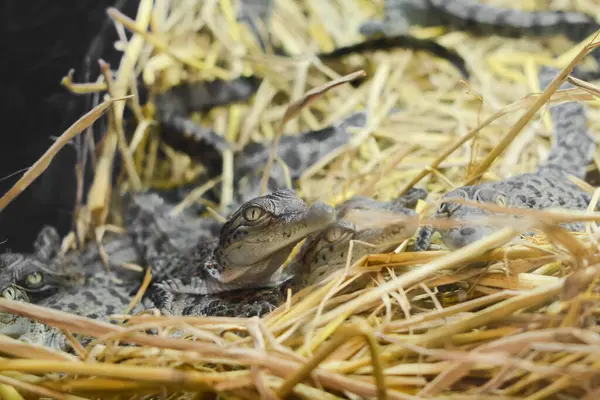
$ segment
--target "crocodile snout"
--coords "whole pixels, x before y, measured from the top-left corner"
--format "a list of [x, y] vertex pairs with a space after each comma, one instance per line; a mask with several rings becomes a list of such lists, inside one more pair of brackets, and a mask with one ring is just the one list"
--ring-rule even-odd
[[319, 201], [312, 205], [308, 211], [307, 216], [308, 220], [312, 223], [322, 224], [327, 225], [335, 221], [336, 215], [335, 209], [331, 206], [323, 202]]

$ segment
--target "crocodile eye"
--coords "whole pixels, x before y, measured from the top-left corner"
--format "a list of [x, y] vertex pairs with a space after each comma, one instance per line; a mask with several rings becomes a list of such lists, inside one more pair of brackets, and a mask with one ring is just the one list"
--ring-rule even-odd
[[437, 213], [442, 214], [448, 214], [448, 203], [444, 203], [446, 202], [442, 203], [441, 203], [438, 208]]
[[459, 204], [451, 202], [444, 202], [442, 203], [441, 203], [438, 209], [438, 214], [442, 214], [451, 215], [459, 206]]
[[344, 232], [344, 231], [341, 227], [337, 226], [331, 228], [326, 231], [325, 236], [325, 240], [331, 243], [335, 242], [336, 241], [343, 236]]
[[249, 222], [255, 222], [265, 215], [265, 211], [260, 207], [256, 206], [251, 206], [246, 209], [243, 214], [245, 219]]
[[38, 286], [42, 283], [43, 279], [43, 277], [41, 273], [37, 271], [30, 274], [26, 276], [26, 282], [29, 286], [34, 287]]
[[12, 300], [16, 299], [17, 295], [15, 288], [9, 287], [3, 290], [1, 294], [2, 296], [3, 297], [7, 299]]
[[501, 194], [499, 194], [496, 198], [496, 204], [502, 206], [506, 206], [507, 204], [507, 198], [505, 195]]

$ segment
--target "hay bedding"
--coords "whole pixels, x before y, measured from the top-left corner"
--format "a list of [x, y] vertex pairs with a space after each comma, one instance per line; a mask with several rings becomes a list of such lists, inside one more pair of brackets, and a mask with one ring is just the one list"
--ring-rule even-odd
[[[395, 253], [369, 256], [320, 285], [302, 290], [276, 311], [260, 319], [132, 316], [122, 325], [111, 325], [30, 305], [0, 300], [0, 306], [72, 332], [98, 337], [78, 357], [0, 337], [2, 351], [11, 357], [0, 359], [0, 396], [6, 399], [35, 398], [211, 398], [210, 392], [225, 398], [282, 398], [292, 392], [299, 398], [479, 399], [595, 399], [600, 396], [597, 267], [599, 253], [595, 223], [599, 214], [588, 214], [589, 232], [573, 235], [556, 228], [557, 222], [578, 217], [572, 212], [528, 212], [521, 224], [534, 224], [545, 233], [506, 245], [524, 226], [511, 226], [471, 246], [451, 252], [438, 245], [439, 250], [420, 253], [405, 252], [406, 242]], [[125, 53], [113, 80], [106, 66], [104, 73], [111, 83], [75, 84], [67, 77], [64, 83], [75, 91], [107, 89], [114, 100], [101, 105], [110, 113], [111, 127], [100, 148], [89, 203], [80, 209], [78, 229], [92, 238], [118, 219], [118, 210], [110, 201], [122, 191], [179, 184], [193, 180], [203, 172], [188, 157], [161, 144], [152, 121], [152, 106], [142, 109], [134, 98], [127, 101], [139, 122], [129, 140], [123, 129], [123, 112], [133, 79], [140, 73], [148, 87], [160, 91], [180, 82], [229, 77], [254, 71], [267, 79], [252, 102], [218, 109], [197, 118], [221, 131], [231, 143], [273, 139], [289, 102], [346, 73], [365, 68], [369, 80], [357, 88], [345, 84], [330, 90], [286, 124], [286, 134], [323, 127], [349, 112], [367, 106], [370, 118], [367, 128], [356, 133], [353, 145], [304, 174], [299, 191], [309, 202], [318, 199], [336, 203], [357, 192], [388, 200], [417, 181], [431, 192], [428, 203], [479, 174], [491, 180], [532, 170], [549, 151], [551, 131], [548, 117], [533, 113], [555, 88], [534, 99], [538, 63], [547, 62], [564, 69], [580, 50], [561, 38], [544, 41], [470, 37], [462, 32], [444, 33], [437, 29], [413, 30], [420, 37], [438, 36], [439, 43], [457, 49], [472, 70], [472, 79], [466, 85], [449, 63], [403, 50], [348, 57], [336, 65], [324, 65], [306, 55], [360, 41], [357, 26], [380, 10], [381, 1], [278, 1], [272, 24], [273, 35], [295, 60], [262, 55], [243, 27], [233, 23], [237, 1], [157, 2], [141, 1], [136, 21], [128, 20], [113, 9], [109, 13], [118, 26], [136, 33], [128, 42], [118, 42]], [[23, 177], [22, 186], [34, 179], [62, 146], [102, 113], [100, 108], [84, 117]], [[600, 133], [600, 116], [593, 96], [579, 89], [570, 95], [590, 102], [590, 129]], [[110, 173], [115, 157], [122, 157], [125, 167], [121, 182], [111, 194]], [[577, 8], [598, 16], [599, 1], [577, 1]], [[233, 185], [226, 158], [222, 183], [226, 201]], [[211, 181], [187, 200], [199, 202]], [[175, 329], [184, 330], [188, 340], [169, 338]], [[472, 261], [487, 261], [489, 268], [467, 268]], [[572, 2], [554, 1], [548, 8], [569, 8]], [[488, 3], [514, 8], [514, 2], [497, 0]], [[4, 205], [22, 189], [17, 188], [0, 201]], [[126, 338], [140, 347], [120, 346], [118, 340]], [[145, 335], [147, 328], [159, 329], [158, 336]], [[539, 2], [527, 1], [521, 6], [533, 9]], [[425, 219], [431, 207], [419, 205]], [[493, 153], [505, 149], [495, 163]], [[389, 109], [401, 108], [388, 116]]]

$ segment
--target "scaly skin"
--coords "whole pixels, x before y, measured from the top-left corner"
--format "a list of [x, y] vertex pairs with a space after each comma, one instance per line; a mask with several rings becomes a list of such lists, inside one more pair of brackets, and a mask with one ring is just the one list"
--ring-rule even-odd
[[[167, 309], [170, 304], [169, 298], [181, 293], [204, 294], [218, 293], [239, 288], [254, 288], [266, 285], [288, 256], [294, 246], [307, 235], [325, 227], [335, 219], [334, 209], [320, 202], [309, 207], [290, 190], [281, 190], [252, 200], [239, 209], [222, 228], [220, 238], [201, 243], [208, 219], [190, 218], [189, 214], [170, 217], [171, 208], [164, 205], [155, 194], [136, 194], [130, 199], [131, 209], [126, 213], [137, 236], [136, 242], [152, 261], [162, 262], [165, 269], [158, 274], [156, 281], [149, 290], [150, 298], [144, 300], [145, 306], [152, 306], [157, 298], [162, 309]], [[108, 275], [102, 270], [87, 276], [75, 286], [59, 286], [53, 294], [37, 303], [42, 306], [73, 313], [94, 319], [105, 320], [113, 313], [123, 313], [132, 298], [132, 282], [119, 282], [117, 275]], [[22, 340], [63, 349], [70, 348], [64, 336], [57, 330], [36, 322], [8, 315], [1, 315], [8, 325], [4, 330], [14, 336], [20, 336]], [[235, 294], [229, 297], [220, 305], [208, 300], [205, 306], [215, 312], [224, 307], [241, 316], [253, 310], [252, 306], [235, 308], [232, 304]], [[27, 301], [26, 292], [12, 286], [3, 293], [7, 297]], [[153, 221], [147, 218], [153, 213], [158, 215]], [[255, 303], [259, 308], [267, 305]], [[140, 305], [133, 312], [141, 310]]]
[[[493, 215], [488, 211], [475, 207], [455, 203], [450, 200], [457, 197], [485, 203], [497, 204], [520, 208], [545, 209], [553, 207], [577, 210], [584, 210], [592, 199], [568, 178], [569, 174], [581, 179], [585, 177], [586, 168], [592, 160], [595, 149], [595, 138], [588, 133], [586, 113], [583, 105], [577, 102], [569, 102], [549, 108], [555, 129], [555, 140], [547, 160], [533, 173], [522, 174], [497, 182], [490, 182], [475, 186], [466, 186], [450, 192], [443, 197], [434, 218], [468, 221], [475, 218]], [[498, 229], [498, 227], [482, 225], [458, 226], [441, 232], [443, 241], [449, 248], [459, 248], [476, 241]], [[416, 246], [417, 251], [429, 248], [433, 231], [433, 227], [427, 226], [421, 230]], [[543, 67], [540, 73], [540, 86], [544, 89], [557, 74], [556, 70]], [[567, 229], [578, 231], [584, 228], [583, 223], [564, 224]]]
[[515, 9], [501, 8], [483, 4], [476, 0], [386, 0], [384, 4], [384, 22], [367, 22], [360, 30], [365, 34], [374, 34], [379, 32], [390, 35], [407, 32], [410, 25], [433, 26], [446, 26], [459, 30], [464, 30], [477, 35], [496, 35], [508, 37], [541, 36], [565, 35], [572, 40], [579, 41], [598, 30], [600, 26], [591, 15], [579, 12], [561, 11], [526, 11]]
[[175, 294], [169, 303], [160, 303], [155, 306], [167, 314], [189, 316], [214, 316], [247, 318], [256, 316], [260, 317], [269, 313], [285, 302], [287, 289], [292, 287], [292, 280], [288, 279], [272, 287], [249, 289], [242, 289], [230, 291], [218, 294], [208, 295]]
[[33, 300], [39, 300], [50, 295], [56, 290], [67, 283], [68, 277], [59, 270], [52, 269], [50, 264], [57, 256], [60, 243], [60, 238], [57, 232], [52, 228], [48, 227], [44, 227], [40, 232], [34, 244], [34, 253], [28, 254], [12, 253], [8, 252], [0, 255], [0, 295], [4, 295], [4, 291], [10, 288], [16, 287], [25, 292], [28, 299]]
[[[210, 178], [222, 174], [222, 151], [230, 147], [228, 142], [209, 128], [204, 128], [188, 118], [192, 111], [206, 111], [216, 106], [246, 100], [253, 95], [259, 81], [255, 78], [246, 78], [242, 77], [229, 81], [218, 80], [178, 86], [156, 97], [157, 117], [163, 128], [163, 138], [167, 144], [190, 155], [204, 166]], [[348, 128], [355, 127], [360, 128], [366, 124], [366, 113], [356, 112], [330, 126], [316, 131], [311, 131], [298, 135], [285, 135], [281, 137], [277, 152], [279, 156], [285, 163], [292, 181], [300, 177], [301, 173], [332, 151], [347, 143], [352, 138]], [[265, 165], [271, 148], [266, 144], [250, 142], [234, 155], [235, 196], [229, 207], [233, 212], [246, 202], [260, 195], [259, 191], [262, 172], [256, 165]], [[279, 163], [274, 163], [267, 191], [272, 191], [286, 187], [285, 173]], [[212, 194], [219, 198], [218, 188]]]
[[333, 222], [322, 230], [309, 236], [306, 243], [292, 263], [280, 278], [269, 285], [256, 289], [244, 289], [209, 295], [174, 294], [167, 303], [155, 298], [156, 306], [164, 312], [176, 315], [200, 315], [241, 317], [262, 316], [272, 311], [285, 301], [288, 289], [298, 290], [308, 284], [312, 284], [321, 278], [320, 273], [333, 271], [345, 265], [350, 240], [361, 240], [374, 246], [355, 245], [353, 256], [355, 260], [366, 254], [385, 251], [414, 234], [418, 226], [418, 219], [415, 211], [406, 207], [414, 207], [418, 199], [424, 199], [427, 194], [424, 190], [415, 189], [393, 202], [380, 202], [372, 199], [356, 196], [338, 207], [338, 215], [345, 219]]
[[[108, 322], [111, 314], [124, 314], [132, 298], [131, 291], [131, 282], [123, 281], [116, 274], [98, 273], [88, 277], [79, 286], [62, 288], [51, 296], [37, 303], [38, 305], [61, 311], [67, 312], [92, 319]], [[21, 316], [15, 325], [22, 329], [26, 327], [26, 331], [19, 336], [20, 340], [30, 343], [42, 345], [65, 351], [73, 351], [65, 336], [57, 329], [38, 322], [29, 320], [25, 322]], [[134, 314], [144, 309], [139, 303], [131, 310]], [[84, 345], [92, 339], [84, 337], [80, 339]]]
[[[30, 328], [32, 321], [25, 317], [5, 312], [0, 312], [0, 334], [15, 338], [18, 338], [27, 333]], [[4, 286], [0, 293], [0, 297], [10, 300], [22, 302], [30, 302], [30, 299], [25, 290], [17, 286]]]
[[[267, 52], [267, 47], [266, 43], [271, 43], [269, 24], [274, 6], [274, 0], [240, 0], [237, 15], [237, 21], [248, 25], [252, 33], [258, 41], [263, 51]], [[263, 33], [267, 35], [266, 39], [262, 37]]]
[[381, 202], [365, 197], [355, 196], [339, 206], [337, 211], [338, 220], [326, 229], [310, 236], [303, 245], [294, 263], [291, 267], [296, 281], [306, 285], [313, 284], [323, 279], [331, 273], [346, 266], [351, 240], [355, 241], [352, 251], [350, 265], [366, 255], [386, 252], [415, 234], [419, 226], [418, 215], [413, 209], [419, 199], [426, 199], [427, 191], [420, 189], [412, 189], [407, 193], [394, 201], [388, 202]]
[[[35, 303], [51, 295], [60, 288], [79, 284], [85, 275], [93, 274], [106, 269], [103, 263], [96, 244], [92, 243], [81, 251], [70, 252], [65, 255], [59, 255], [61, 239], [55, 228], [47, 226], [40, 231], [34, 245], [34, 254], [6, 253], [0, 255], [0, 293], [10, 287], [17, 287], [25, 291], [29, 300]], [[115, 268], [126, 262], [137, 262], [139, 257], [131, 240], [127, 235], [114, 236], [110, 235], [103, 245], [104, 250], [109, 258], [109, 266]]]
[[[366, 126], [367, 116], [365, 112], [355, 112], [330, 126], [316, 131], [311, 131], [298, 135], [286, 135], [281, 137], [277, 150], [277, 155], [286, 164], [291, 181], [295, 182], [301, 177], [302, 173], [334, 150], [346, 145], [350, 140], [352, 136], [350, 128], [360, 128]], [[235, 159], [235, 164], [234, 176], [238, 182], [234, 204], [241, 204], [259, 195], [260, 185], [263, 170], [257, 166], [265, 165], [269, 155], [270, 147], [256, 143], [249, 143]], [[285, 173], [280, 163], [275, 162], [272, 167], [268, 184], [268, 191], [272, 191], [286, 187]]]
[[[147, 260], [154, 270], [155, 282], [149, 290], [149, 299], [166, 310], [176, 294], [188, 294], [207, 295], [244, 288], [257, 288], [277, 284], [277, 272], [296, 244], [310, 234], [325, 227], [335, 219], [334, 209], [320, 202], [308, 207], [292, 190], [284, 189], [251, 200], [243, 205], [221, 228], [218, 239], [200, 239], [179, 245], [176, 238], [179, 226], [189, 227], [194, 220], [181, 215], [165, 224], [169, 229], [163, 229], [153, 240], [149, 240], [156, 231], [150, 225], [142, 224], [141, 229], [151, 227], [146, 233], [137, 232], [142, 239]], [[160, 216], [170, 214], [170, 208], [155, 197], [152, 202], [153, 212], [148, 209], [146, 213]], [[206, 220], [198, 219], [199, 223]], [[141, 194], [137, 197], [148, 196]]]
[[[363, 24], [360, 29], [361, 33], [368, 36], [380, 34], [391, 36], [406, 34], [412, 25], [431, 26], [444, 26], [457, 30], [464, 30], [474, 35], [483, 36], [495, 35], [514, 38], [527, 37], [546, 37], [563, 35], [575, 42], [579, 42], [600, 29], [600, 25], [593, 16], [581, 12], [569, 11], [527, 11], [516, 9], [501, 8], [483, 4], [476, 0], [385, 0], [384, 7], [384, 21], [369, 21]], [[600, 75], [599, 71], [582, 71], [577, 66], [574, 71], [574, 75], [584, 80], [596, 80]], [[597, 59], [600, 55], [596, 51], [591, 54]]]
[[[54, 228], [44, 227], [40, 233], [34, 247], [36, 252], [31, 255], [6, 253], [0, 256], [2, 267], [0, 271], [0, 295], [7, 299], [32, 303], [97, 319], [106, 320], [110, 314], [123, 312], [129, 303], [131, 294], [141, 277], [140, 273], [118, 270], [119, 265], [126, 262], [138, 262], [139, 256], [130, 238], [122, 235], [109, 238], [103, 245], [110, 266], [114, 272], [108, 275], [95, 243], [91, 244], [81, 252], [70, 252], [63, 256], [59, 255], [60, 238]], [[63, 350], [69, 350], [65, 336], [58, 330], [27, 318], [7, 313], [0, 313], [0, 334], [5, 334], [32, 343], [40, 344]]]

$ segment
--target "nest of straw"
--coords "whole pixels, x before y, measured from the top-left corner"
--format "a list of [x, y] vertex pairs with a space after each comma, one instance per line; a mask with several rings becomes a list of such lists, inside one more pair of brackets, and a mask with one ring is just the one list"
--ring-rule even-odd
[[[523, 215], [522, 221], [461, 250], [449, 251], [439, 244], [430, 252], [408, 253], [404, 242], [395, 253], [371, 255], [333, 275], [332, 279], [294, 294], [287, 303], [265, 317], [248, 319], [195, 317], [131, 316], [122, 324], [108, 324], [28, 304], [1, 301], [0, 307], [73, 333], [97, 337], [78, 357], [1, 337], [2, 351], [11, 357], [0, 359], [0, 397], [13, 400], [23, 396], [65, 399], [94, 398], [209, 398], [215, 392], [222, 398], [306, 398], [565, 399], [600, 397], [598, 258], [597, 215], [592, 208], [585, 213], [512, 210]], [[558, 37], [552, 40], [475, 38], [461, 32], [445, 32], [441, 29], [413, 29], [412, 35], [434, 38], [463, 55], [473, 74], [468, 84], [443, 60], [402, 50], [351, 56], [334, 65], [321, 63], [309, 54], [359, 42], [358, 24], [381, 13], [382, 1], [307, 1], [278, 0], [272, 22], [272, 35], [293, 58], [266, 57], [234, 18], [237, 1], [156, 2], [141, 0], [135, 22], [110, 9], [114, 22], [135, 34], [130, 40], [117, 43], [125, 52], [114, 78], [106, 65], [103, 78], [95, 83], [73, 83], [67, 75], [64, 82], [73, 91], [108, 91], [111, 97], [73, 125], [2, 201], [2, 207], [41, 173], [61, 147], [108, 110], [110, 127], [101, 145], [88, 202], [79, 209], [77, 238], [93, 237], [119, 219], [118, 208], [112, 207], [116, 192], [188, 183], [203, 172], [191, 159], [160, 142], [150, 108], [138, 104], [132, 84], [140, 73], [148, 87], [159, 91], [181, 82], [256, 73], [266, 79], [252, 102], [219, 108], [199, 117], [234, 144], [274, 139], [291, 103], [298, 106], [284, 128], [287, 134], [324, 127], [351, 111], [367, 107], [369, 125], [356, 133], [352, 143], [306, 171], [299, 183], [299, 193], [310, 202], [319, 199], [335, 204], [356, 193], [389, 200], [415, 184], [428, 188], [431, 197], [418, 208], [425, 220], [437, 198], [456, 186], [531, 171], [549, 152], [552, 128], [545, 109], [548, 102], [575, 99], [590, 103], [590, 130], [600, 132], [596, 88], [581, 81], [569, 92], [555, 93], [570, 68], [581, 59], [588, 41], [576, 45]], [[320, 93], [310, 107], [300, 107], [305, 93], [358, 70], [366, 70], [369, 80], [356, 88], [345, 84]], [[559, 77], [540, 95], [536, 71], [540, 62], [564, 69]], [[576, 235], [562, 230], [558, 224], [575, 219], [589, 221], [587, 231]], [[123, 109], [130, 107], [139, 123], [128, 140], [123, 125]], [[111, 171], [116, 158], [122, 159], [123, 174], [116, 188], [111, 183]], [[581, 0], [578, 9], [598, 16], [600, 1]], [[232, 194], [232, 179], [226, 167], [220, 181], [225, 199]], [[520, 231], [539, 227], [540, 235], [510, 242]], [[488, 0], [491, 5], [516, 7], [510, 0]], [[595, 197], [595, 205], [600, 194], [589, 184], [578, 182]], [[184, 330], [186, 340], [169, 337], [174, 330]], [[569, 6], [558, 0], [544, 6], [557, 9]], [[202, 201], [203, 187], [188, 201]], [[472, 268], [476, 261], [486, 261], [488, 268]], [[158, 329], [159, 335], [146, 335], [147, 328]], [[531, 0], [522, 7], [537, 7]], [[120, 345], [125, 340], [136, 347]]]

